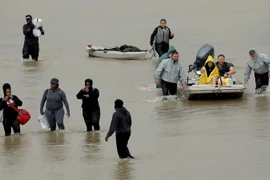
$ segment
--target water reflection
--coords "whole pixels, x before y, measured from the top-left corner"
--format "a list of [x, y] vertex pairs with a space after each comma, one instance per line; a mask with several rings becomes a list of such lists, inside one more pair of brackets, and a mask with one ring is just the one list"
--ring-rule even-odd
[[6, 167], [12, 166], [16, 165], [17, 166], [22, 162], [21, 159], [25, 154], [24, 149], [25, 147], [29, 147], [29, 145], [27, 141], [27, 138], [23, 138], [22, 136], [11, 136], [7, 137], [4, 137], [2, 144], [1, 153], [1, 164]]
[[45, 148], [42, 148], [45, 159], [49, 161], [63, 161], [67, 159], [68, 157], [68, 152], [69, 148], [67, 147], [68, 145], [68, 143], [65, 138], [66, 134], [65, 132], [57, 131], [55, 132], [49, 132], [46, 134], [44, 134], [45, 140], [44, 139], [44, 144]]
[[31, 72], [35, 72], [40, 71], [40, 67], [39, 69], [40, 65], [40, 63], [36, 61], [23, 61], [23, 66], [25, 67], [24, 71]]
[[133, 174], [134, 168], [132, 167], [136, 164], [134, 164], [134, 160], [119, 160], [117, 164], [116, 163], [114, 178], [117, 180], [130, 180], [135, 179], [134, 174], [133, 176], [134, 172]]
[[101, 157], [99, 153], [100, 149], [100, 141], [101, 143], [100, 137], [100, 133], [90, 132], [89, 132], [85, 134], [84, 145], [82, 147], [82, 152], [84, 152], [84, 156], [81, 157], [81, 161], [88, 164], [90, 162], [96, 161], [100, 160]]

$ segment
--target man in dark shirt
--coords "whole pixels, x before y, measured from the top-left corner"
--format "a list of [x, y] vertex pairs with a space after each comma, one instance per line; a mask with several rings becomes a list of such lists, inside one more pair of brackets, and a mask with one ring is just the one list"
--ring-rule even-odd
[[225, 56], [223, 54], [219, 54], [221, 55], [218, 55], [218, 62], [216, 63], [219, 69], [220, 75], [225, 78], [229, 78], [227, 77], [231, 78], [232, 75], [236, 73], [235, 69], [233, 64], [229, 62], [225, 62]]
[[115, 102], [115, 110], [116, 110], [113, 115], [111, 123], [109, 132], [108, 132], [106, 137], [105, 139], [107, 142], [109, 138], [115, 131], [116, 133], [116, 142], [118, 154], [120, 159], [127, 158], [133, 158], [130, 153], [128, 147], [127, 148], [128, 143], [131, 133], [131, 127], [132, 123], [131, 116], [128, 110], [124, 107], [123, 106], [123, 101], [119, 99], [118, 98]]
[[[25, 36], [25, 38], [22, 52], [23, 58], [24, 59], [29, 59], [29, 56], [31, 56], [33, 60], [37, 61], [39, 56], [39, 38], [34, 36], [33, 33], [33, 29], [35, 28], [33, 24], [32, 23], [32, 16], [30, 15], [26, 15], [25, 17], [27, 22], [23, 27], [23, 33]], [[44, 35], [44, 31], [42, 27], [40, 27], [41, 34]]]

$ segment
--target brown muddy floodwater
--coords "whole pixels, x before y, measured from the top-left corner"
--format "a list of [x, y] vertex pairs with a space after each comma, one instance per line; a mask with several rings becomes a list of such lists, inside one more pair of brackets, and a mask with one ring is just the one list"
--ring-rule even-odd
[[[161, 92], [155, 89], [153, 78], [156, 60], [134, 61], [108, 60], [88, 57], [84, 47], [88, 44], [112, 46], [130, 44], [145, 49], [149, 48], [149, 36], [161, 18], [167, 18], [169, 26], [175, 34], [175, 38], [170, 42], [180, 51], [181, 60], [187, 72], [188, 65], [194, 61], [197, 50], [206, 42], [215, 46], [216, 54], [224, 53], [229, 61], [235, 64], [237, 72], [236, 77], [242, 81], [246, 59], [248, 59], [248, 50], [253, 47], [260, 52], [270, 54], [270, 18], [269, 13], [270, 1], [230, 0], [225, 1], [209, 0], [147, 0], [128, 1], [120, 0], [111, 1], [69, 0], [30, 0], [26, 1], [10, 0], [1, 2], [0, 21], [0, 83], [11, 82], [13, 92], [23, 100], [25, 108], [31, 112], [32, 118], [28, 124], [22, 127], [23, 136], [17, 137], [13, 136], [5, 138], [2, 125], [0, 129], [0, 180], [7, 180], [108, 180], [177, 180], [267, 180], [270, 176], [270, 144], [269, 95], [254, 96], [254, 77], [250, 81], [247, 92], [241, 100], [201, 101], [173, 100], [166, 102], [161, 101]], [[71, 118], [65, 120], [67, 131], [52, 133], [42, 130], [37, 120], [41, 95], [45, 88], [49, 87], [49, 82], [52, 77], [59, 78], [61, 87], [67, 94], [71, 109]], [[122, 98], [133, 117], [132, 135], [129, 147], [136, 160], [118, 160], [114, 135], [107, 144], [104, 140], [114, 110], [113, 103], [116, 98]], [[100, 89], [101, 121], [101, 133], [86, 133], [84, 123], [81, 115], [80, 102], [74, 95], [83, 87], [85, 78], [93, 78], [95, 87]], [[22, 62], [21, 57], [21, 50], [23, 42], [22, 27], [26, 13], [44, 19], [45, 36], [40, 38], [40, 62]]]

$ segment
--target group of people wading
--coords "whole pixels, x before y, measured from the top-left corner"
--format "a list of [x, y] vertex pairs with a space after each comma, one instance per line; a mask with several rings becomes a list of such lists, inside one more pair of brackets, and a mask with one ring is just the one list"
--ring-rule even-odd
[[[66, 94], [59, 86], [59, 80], [56, 78], [52, 78], [50, 82], [50, 88], [46, 89], [43, 94], [41, 99], [40, 110], [40, 114], [45, 115], [48, 121], [51, 131], [55, 131], [58, 125], [59, 130], [65, 130], [64, 120], [64, 116], [65, 114], [64, 110], [63, 105], [65, 106], [67, 112], [66, 114], [69, 119], [70, 115], [70, 110], [69, 105]], [[123, 105], [123, 100], [117, 99], [114, 106], [115, 111], [112, 117], [110, 128], [105, 138], [107, 142], [109, 138], [115, 131], [116, 135], [116, 141], [118, 154], [120, 158], [133, 158], [131, 155], [127, 146], [129, 139], [131, 135], [131, 127], [132, 123], [131, 116], [129, 112]], [[86, 132], [91, 132], [93, 127], [95, 131], [100, 131], [100, 108], [98, 99], [99, 97], [99, 90], [93, 87], [93, 81], [90, 79], [85, 79], [85, 86], [80, 90], [76, 96], [78, 99], [82, 100], [82, 115], [84, 119], [86, 127]], [[17, 119], [18, 113], [13, 107], [17, 108], [23, 105], [23, 103], [17, 96], [12, 94], [11, 89], [11, 85], [6, 82], [3, 86], [3, 91], [4, 97], [0, 99], [0, 110], [3, 111], [3, 125], [6, 137], [11, 135], [11, 130], [13, 129], [15, 135], [20, 135], [20, 125]], [[45, 105], [46, 111], [43, 111]]]
[[[179, 61], [179, 54], [174, 47], [169, 45], [170, 39], [174, 39], [174, 33], [171, 32], [170, 28], [167, 27], [167, 23], [165, 19], [161, 19], [159, 26], [155, 28], [150, 38], [150, 45], [154, 47], [159, 56], [159, 59], [156, 66], [155, 78], [156, 87], [159, 88], [161, 87], [164, 96], [177, 94], [177, 84], [179, 81], [183, 88], [187, 88], [187, 80], [185, 72], [183, 67]], [[250, 59], [248, 60], [244, 74], [244, 85], [248, 84], [252, 69], [254, 72], [256, 88], [257, 93], [261, 93], [265, 91], [269, 83], [270, 73], [270, 59], [268, 55], [264, 54], [257, 53], [253, 48], [249, 52]], [[225, 55], [221, 54], [217, 56], [219, 57], [216, 63], [213, 56], [209, 56], [201, 70], [201, 76], [200, 74], [199, 84], [218, 85], [218, 77], [227, 78], [231, 78], [236, 72], [235, 68], [233, 64], [225, 61]]]

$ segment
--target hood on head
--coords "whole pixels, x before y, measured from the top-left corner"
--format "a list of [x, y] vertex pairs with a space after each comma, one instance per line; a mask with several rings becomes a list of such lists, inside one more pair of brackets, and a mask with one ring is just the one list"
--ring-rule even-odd
[[205, 63], [205, 66], [208, 62], [212, 62], [215, 66], [216, 65], [215, 62], [215, 61], [211, 55], [209, 55]]
[[6, 96], [6, 90], [9, 89], [11, 90], [11, 87], [9, 83], [7, 83], [3, 84], [3, 88], [2, 86], [4, 96]]
[[90, 83], [90, 87], [94, 86], [93, 85], [93, 80], [88, 78], [88, 79], [85, 80], [85, 85], [86, 87], [86, 83], [89, 82]]

